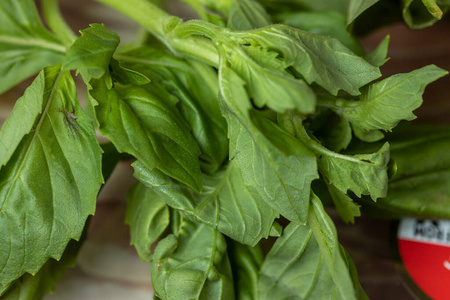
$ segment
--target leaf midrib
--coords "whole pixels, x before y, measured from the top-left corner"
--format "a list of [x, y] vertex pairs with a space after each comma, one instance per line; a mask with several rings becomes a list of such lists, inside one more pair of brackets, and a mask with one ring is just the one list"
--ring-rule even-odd
[[[64, 72], [60, 70], [56, 79], [52, 87], [52, 89], [43, 112], [41, 113], [41, 117], [38, 123], [34, 132], [33, 137], [28, 146], [28, 148], [20, 164], [21, 165], [17, 169], [16, 173], [11, 181], [12, 182], [6, 195], [5, 200], [2, 204], [0, 208], [0, 212], [3, 212], [3, 209], [6, 203], [8, 202], [9, 196], [15, 185], [16, 180], [18, 179], [30, 153], [34, 142], [39, 133], [40, 128], [42, 124], [45, 119], [54, 96], [56, 92], [58, 86], [64, 74]], [[45, 90], [46, 75], [43, 80], [44, 80], [43, 84]]]
[[61, 53], [65, 53], [66, 52], [66, 48], [64, 46], [41, 39], [29, 39], [12, 36], [4, 35], [0, 35], [0, 43], [14, 44], [16, 45], [33, 47], [37, 47]]

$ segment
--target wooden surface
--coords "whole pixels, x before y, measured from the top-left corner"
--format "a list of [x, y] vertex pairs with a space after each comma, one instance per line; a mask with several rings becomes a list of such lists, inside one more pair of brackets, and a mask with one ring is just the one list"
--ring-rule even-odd
[[[82, 299], [86, 300], [107, 299], [128, 299], [132, 300], [151, 299], [152, 292], [150, 282], [149, 266], [145, 263], [140, 262], [134, 249], [128, 245], [129, 235], [127, 226], [123, 224], [125, 205], [124, 195], [132, 182], [132, 171], [129, 165], [123, 163], [115, 173], [113, 181], [100, 198], [96, 214], [93, 219], [89, 239], [81, 251], [78, 267], [68, 271], [58, 286], [54, 295], [46, 296], [46, 300], [60, 300]], [[370, 298], [383, 300], [414, 299], [404, 287], [393, 262], [390, 248], [389, 237], [390, 221], [373, 219], [367, 216], [358, 217], [355, 225], [345, 225], [333, 214], [340, 240], [354, 260], [358, 270], [360, 280]], [[389, 55], [391, 59], [382, 69], [383, 76], [403, 72], [408, 72], [428, 64], [435, 64], [450, 71], [450, 22], [440, 22], [432, 28], [415, 32], [408, 29], [402, 24], [384, 28], [361, 40], [366, 51], [372, 51], [388, 32], [391, 36]], [[80, 30], [95, 22], [103, 22], [111, 29], [119, 33], [123, 42], [134, 38], [136, 25], [112, 11], [92, 1], [75, 1], [63, 0], [63, 11], [74, 30]], [[450, 75], [428, 87], [424, 97], [425, 103], [417, 112], [418, 118], [417, 122], [426, 123], [450, 123]], [[20, 97], [31, 80], [0, 96], [0, 122], [4, 120], [9, 113], [15, 100]], [[80, 89], [79, 94], [83, 95], [84, 91]]]

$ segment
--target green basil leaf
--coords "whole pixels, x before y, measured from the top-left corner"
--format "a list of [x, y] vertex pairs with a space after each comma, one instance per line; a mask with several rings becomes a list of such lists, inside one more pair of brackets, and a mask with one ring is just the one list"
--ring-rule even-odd
[[66, 49], [59, 40], [52, 35], [44, 26], [41, 21], [34, 0], [2, 0], [0, 3], [0, 74], [2, 74], [2, 79], [0, 82], [0, 94], [32, 75], [38, 72], [44, 67], [57, 64], [63, 60]]
[[156, 247], [151, 265], [152, 279], [153, 287], [157, 296], [163, 299], [168, 299], [231, 300], [235, 299], [232, 275], [230, 264], [226, 250], [227, 246], [224, 237], [217, 231], [205, 224], [193, 222], [183, 218], [180, 227], [180, 232], [176, 235], [171, 235], [160, 241]]
[[275, 219], [279, 215], [262, 200], [255, 197], [247, 190], [239, 170], [234, 161], [231, 162], [213, 175], [204, 174], [202, 179], [203, 185], [201, 194], [173, 180], [157, 170], [150, 171], [137, 162], [133, 164], [136, 177], [147, 185], [170, 206], [199, 221], [209, 225], [238, 242], [254, 246], [258, 243], [260, 239], [268, 237]]
[[364, 57], [371, 64], [375, 66], [380, 67], [386, 63], [389, 59], [387, 56], [388, 52], [390, 37], [388, 34], [382, 41], [376, 48], [376, 49]]
[[190, 132], [190, 128], [176, 109], [167, 98], [163, 99], [143, 87], [132, 86], [128, 87], [118, 87], [109, 89], [104, 79], [91, 80], [91, 88], [88, 95], [94, 104], [96, 118], [99, 124], [99, 129], [101, 133], [112, 141], [119, 152], [131, 154], [139, 160], [149, 169], [157, 168], [166, 174], [184, 183], [197, 190], [201, 190], [201, 174], [198, 159], [200, 152], [198, 147]]
[[42, 268], [35, 275], [25, 274], [14, 282], [12, 284], [7, 290], [5, 294], [2, 294], [0, 287], [0, 295], [2, 300], [41, 300], [46, 293], [53, 292], [58, 282], [67, 268], [75, 267], [77, 255], [81, 247], [86, 236], [86, 229], [79, 241], [71, 240], [64, 251], [63, 255], [59, 261], [52, 259], [48, 260]]
[[271, 21], [269, 16], [262, 6], [254, 0], [236, 0], [232, 2], [228, 19], [227, 27], [233, 30], [248, 30], [262, 27], [270, 25]]
[[341, 114], [355, 126], [365, 130], [376, 130], [381, 129], [389, 132], [393, 128], [402, 120], [412, 120], [416, 118], [412, 111], [419, 107], [423, 103], [422, 95], [427, 84], [428, 84], [449, 73], [433, 65], [429, 65], [420, 69], [404, 74], [400, 74], [394, 75], [383, 80], [372, 84], [362, 89], [362, 94], [359, 101], [355, 101], [347, 100], [337, 112]]
[[251, 104], [243, 86], [245, 82], [223, 62], [220, 68], [219, 79], [222, 100], [221, 104], [223, 113], [228, 123], [228, 132], [230, 140], [230, 156], [236, 163], [242, 174], [245, 184], [251, 193], [260, 197], [276, 211], [292, 221], [305, 223], [309, 204], [309, 197], [311, 181], [318, 177], [315, 155], [293, 137], [270, 121], [251, 109]]
[[233, 272], [233, 276], [235, 287], [236, 299], [241, 300], [250, 300], [257, 299], [258, 293], [259, 272], [264, 259], [262, 250], [260, 246], [251, 247], [234, 241], [229, 240], [227, 241], [228, 251]]
[[411, 215], [419, 217], [450, 218], [450, 187], [448, 183], [450, 179], [450, 159], [448, 155], [450, 148], [450, 130], [448, 126], [404, 125], [395, 129], [392, 133], [385, 137], [392, 144], [391, 155], [396, 164], [396, 173], [389, 182], [389, 188], [387, 196], [377, 201], [377, 209], [394, 213], [398, 215]]
[[389, 151], [389, 144], [385, 143], [376, 153], [368, 154], [358, 154], [353, 156], [329, 153], [324, 152], [318, 161], [319, 169], [322, 174], [327, 178], [328, 182], [338, 189], [342, 193], [346, 194], [349, 189], [359, 197], [363, 194], [370, 195], [373, 200], [382, 197], [386, 197], [388, 182], [387, 166], [390, 160]]
[[328, 190], [337, 211], [342, 220], [346, 223], [354, 223], [354, 218], [361, 215], [359, 207], [348, 195], [343, 193], [331, 184], [327, 184]]
[[322, 143], [326, 148], [336, 152], [340, 152], [342, 150], [347, 148], [350, 143], [352, 139], [352, 129], [349, 122], [345, 119], [341, 117], [336, 120], [335, 115], [327, 119], [327, 125], [321, 130], [315, 134], [316, 136]]
[[81, 31], [81, 36], [72, 45], [68, 50], [63, 63], [63, 69], [68, 70], [75, 69], [80, 71], [83, 76], [84, 81], [87, 83], [93, 78], [98, 79], [103, 76], [108, 69], [111, 59], [120, 41], [119, 36], [114, 32], [108, 30], [104, 24], [91, 24], [90, 27]]
[[259, 286], [260, 294], [258, 299], [356, 299], [355, 291], [346, 261], [341, 254], [335, 228], [331, 220], [325, 212], [319, 199], [313, 196], [308, 217], [308, 225], [302, 225], [291, 223], [286, 227], [282, 236], [278, 238], [262, 265]]
[[0, 179], [0, 259], [0, 284], [6, 285], [26, 272], [34, 275], [49, 258], [59, 259], [70, 239], [79, 239], [87, 217], [94, 213], [97, 194], [103, 181], [101, 170], [101, 149], [98, 144], [91, 118], [83, 112], [77, 101], [75, 85], [69, 73], [61, 71], [59, 66], [44, 69], [17, 102], [11, 114], [4, 124], [0, 132], [0, 164], [1, 168]]
[[152, 255], [150, 248], [155, 241], [160, 237], [169, 225], [169, 210], [166, 204], [160, 196], [151, 189], [138, 182], [130, 190], [127, 195], [128, 203], [126, 214], [125, 223], [130, 226], [130, 233], [131, 237], [130, 244], [134, 245], [142, 261], [151, 261]]
[[339, 90], [343, 90], [353, 95], [360, 95], [359, 88], [376, 79], [381, 76], [379, 68], [370, 64], [362, 58], [356, 55], [339, 41], [337, 39], [320, 36], [286, 26], [282, 25], [273, 25], [264, 28], [243, 32], [233, 32], [229, 35], [240, 39], [240, 44], [248, 44], [255, 45], [278, 52], [281, 59], [285, 62], [286, 66], [291, 66], [310, 84], [314, 81], [333, 95], [337, 95]]
[[357, 272], [356, 267], [350, 256], [346, 250], [341, 245], [340, 248], [342, 257], [346, 262], [353, 284], [355, 289], [356, 299], [361, 300], [369, 300], [368, 296], [367, 295], [361, 285], [358, 279], [358, 276]]
[[344, 14], [334, 10], [324, 10], [322, 11], [305, 11], [295, 12], [289, 11], [275, 16], [275, 20], [280, 21], [280, 23], [295, 27], [296, 28], [307, 31], [311, 33], [323, 36], [327, 36], [338, 39], [344, 45], [358, 55], [364, 55], [364, 50], [359, 44], [357, 40], [347, 29], [346, 18]]
[[118, 54], [117, 57], [123, 66], [142, 73], [152, 81], [151, 86], [166, 90], [178, 99], [177, 105], [181, 113], [192, 128], [192, 134], [196, 140], [201, 150], [200, 163], [203, 171], [212, 174], [218, 170], [228, 155], [228, 144], [226, 123], [220, 112], [218, 100], [218, 94], [217, 73], [211, 68], [203, 64], [183, 60], [166, 54], [160, 51], [146, 47], [143, 47]]
[[144, 75], [136, 71], [123, 67], [120, 62], [112, 58], [109, 67], [110, 65], [110, 73], [112, 80], [119, 83], [123, 85], [138, 85], [136, 86], [144, 85], [150, 83], [150, 79]]
[[379, 1], [380, 0], [350, 0], [347, 16], [347, 24], [351, 24], [358, 16], [370, 7]]
[[220, 26], [224, 28], [226, 24], [226, 20], [229, 14], [231, 5], [235, 0], [181, 0], [188, 4], [197, 14], [200, 18], [209, 22]]
[[[314, 111], [315, 107], [315, 95], [312, 89], [302, 79], [296, 79], [284, 70], [276, 70], [267, 68], [256, 62], [254, 58], [261, 60], [267, 60], [266, 53], [259, 53], [257, 58], [254, 54], [251, 58], [239, 45], [233, 43], [229, 45], [223, 44], [222, 46], [226, 54], [226, 58], [229, 62], [232, 68], [240, 77], [246, 81], [248, 93], [257, 107], [262, 108], [267, 105], [270, 108], [277, 112], [282, 113], [290, 109], [296, 109], [303, 113], [310, 113]], [[252, 46], [247, 49], [252, 51]]]

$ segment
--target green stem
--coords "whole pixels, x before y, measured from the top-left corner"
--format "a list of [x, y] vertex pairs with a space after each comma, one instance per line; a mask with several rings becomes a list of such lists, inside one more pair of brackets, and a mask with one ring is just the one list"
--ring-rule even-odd
[[328, 149], [322, 145], [318, 142], [314, 140], [309, 136], [304, 127], [300, 118], [292, 114], [292, 120], [295, 131], [296, 138], [317, 155], [322, 156], [326, 156], [344, 160], [356, 163], [362, 163], [362, 161], [358, 159], [351, 156], [340, 154], [332, 151]]
[[63, 42], [66, 46], [70, 46], [74, 41], [77, 37], [71, 29], [67, 24], [61, 14], [59, 9], [58, 0], [42, 0], [41, 4], [44, 15], [48, 25], [52, 30]]
[[317, 100], [317, 105], [322, 107], [326, 107], [338, 112], [346, 108], [349, 108], [354, 107], [360, 104], [358, 101], [355, 101], [342, 98], [326, 97], [318, 97]]
[[422, 0], [422, 1], [432, 16], [438, 20], [440, 20], [442, 17], [443, 16], [443, 12], [438, 5], [437, 6], [436, 0]]
[[191, 58], [199, 60], [213, 66], [217, 67], [219, 63], [219, 57], [217, 51], [212, 43], [212, 41], [201, 36], [188, 36], [180, 38], [170, 32], [181, 23], [181, 19], [171, 15], [162, 10], [156, 5], [147, 0], [96, 0], [102, 3], [109, 6], [127, 16], [141, 25], [163, 42], [172, 52]]

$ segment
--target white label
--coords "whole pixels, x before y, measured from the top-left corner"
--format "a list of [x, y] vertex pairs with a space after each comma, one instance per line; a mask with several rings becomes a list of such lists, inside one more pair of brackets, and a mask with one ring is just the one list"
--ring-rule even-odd
[[408, 240], [424, 242], [432, 244], [436, 244], [444, 246], [450, 247], [450, 220], [421, 220], [410, 218], [405, 218], [401, 220], [398, 230], [398, 239], [404, 239]]

